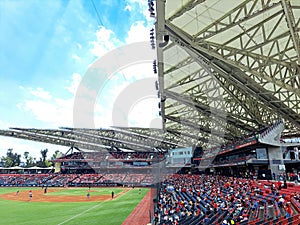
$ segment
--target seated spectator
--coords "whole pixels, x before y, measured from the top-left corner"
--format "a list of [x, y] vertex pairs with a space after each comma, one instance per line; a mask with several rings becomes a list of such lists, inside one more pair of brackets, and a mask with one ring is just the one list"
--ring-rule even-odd
[[203, 222], [204, 224], [209, 222], [210, 220], [208, 216], [209, 215], [205, 215], [205, 219], [204, 217]]
[[228, 225], [228, 221], [227, 220], [223, 220], [222, 225]]
[[284, 205], [285, 200], [283, 195], [279, 198], [278, 203], [279, 208], [280, 207], [283, 207]]
[[291, 208], [290, 203], [287, 203], [285, 207], [286, 214], [285, 217], [288, 218], [292, 217], [293, 213], [292, 209]]

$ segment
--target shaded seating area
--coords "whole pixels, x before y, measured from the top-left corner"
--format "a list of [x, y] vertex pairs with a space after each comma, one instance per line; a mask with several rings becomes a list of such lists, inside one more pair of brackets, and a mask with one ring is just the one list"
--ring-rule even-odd
[[[298, 224], [296, 215], [299, 213], [299, 201], [292, 196], [295, 192], [300, 193], [300, 187], [290, 187], [285, 190], [279, 190], [267, 188], [266, 183], [269, 181], [257, 181], [249, 179], [233, 178], [220, 176], [198, 175], [181, 175], [175, 174], [163, 182], [159, 192], [159, 197], [156, 210], [159, 220], [158, 225], [179, 224], [187, 225], [196, 224], [221, 224], [226, 223], [230, 224], [231, 220], [236, 224], [246, 225], [249, 224], [288, 224], [288, 221], [294, 221], [290, 224]], [[277, 200], [285, 193], [287, 194], [282, 196], [285, 198], [285, 203], [280, 207]], [[292, 216], [286, 219], [286, 212], [289, 204], [292, 210]]]

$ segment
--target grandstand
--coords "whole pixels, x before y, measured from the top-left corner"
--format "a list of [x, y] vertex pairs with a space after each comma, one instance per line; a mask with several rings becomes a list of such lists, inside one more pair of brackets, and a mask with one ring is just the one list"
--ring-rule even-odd
[[298, 216], [300, 212], [300, 173], [299, 142], [290, 141], [300, 137], [300, 36], [300, 0], [251, 0], [237, 1], [215, 0], [149, 0], [150, 15], [156, 19], [150, 38], [154, 35], [156, 42], [151, 42], [151, 46], [157, 53], [154, 72], [157, 76], [156, 86], [160, 102], [159, 108], [163, 123], [163, 129], [128, 127], [113, 127], [105, 129], [93, 129], [62, 127], [58, 129], [12, 128], [0, 131], [0, 135], [4, 136], [48, 143], [65, 146], [71, 149], [63, 156], [53, 160], [56, 171], [42, 174], [0, 174], [0, 186], [134, 186], [155, 188], [157, 192], [152, 194], [153, 206], [150, 222], [157, 225], [178, 224], [230, 224], [232, 220], [236, 224], [300, 224]]

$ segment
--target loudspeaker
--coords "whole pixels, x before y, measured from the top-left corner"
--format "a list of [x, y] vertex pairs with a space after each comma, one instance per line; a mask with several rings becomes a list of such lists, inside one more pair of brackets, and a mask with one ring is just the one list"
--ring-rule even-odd
[[169, 35], [164, 35], [164, 41], [167, 42], [169, 41]]

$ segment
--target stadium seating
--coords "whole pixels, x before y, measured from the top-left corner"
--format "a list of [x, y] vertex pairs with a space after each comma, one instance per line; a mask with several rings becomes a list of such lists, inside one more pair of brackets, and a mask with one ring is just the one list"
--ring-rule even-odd
[[[221, 224], [223, 220], [228, 221], [232, 219], [238, 224], [244, 225], [249, 224], [287, 224], [288, 221], [297, 220], [293, 217], [292, 219], [284, 219], [285, 211], [280, 210], [276, 201], [278, 197], [278, 193], [265, 187], [265, 182], [258, 182], [246, 179], [232, 178], [217, 176], [216, 177], [205, 175], [173, 175], [163, 182], [160, 189], [158, 205], [156, 210], [159, 214], [159, 225], [168, 224]], [[292, 198], [294, 208], [299, 207], [299, 201]], [[295, 190], [291, 188], [284, 191], [292, 193]], [[259, 207], [253, 207], [255, 202], [259, 203]], [[299, 211], [295, 209], [295, 214]], [[204, 222], [205, 216], [207, 223]], [[292, 225], [297, 223], [293, 221]]]

